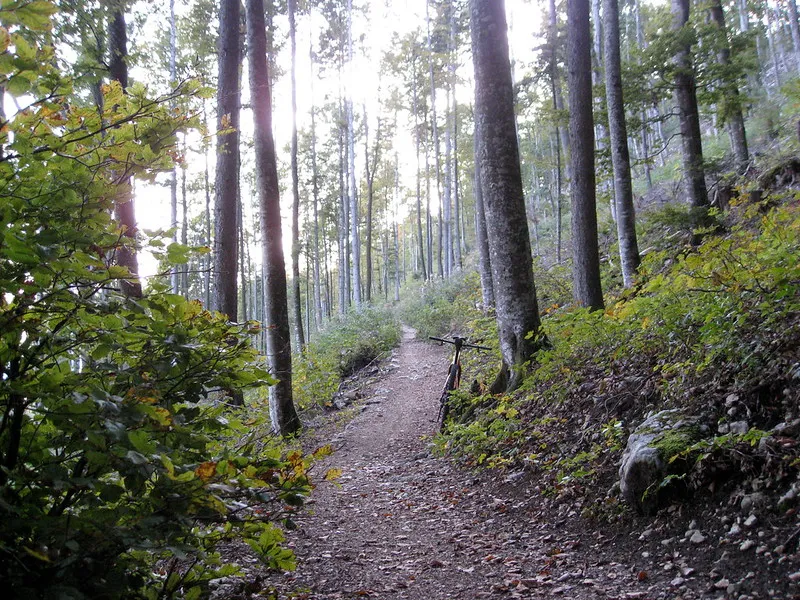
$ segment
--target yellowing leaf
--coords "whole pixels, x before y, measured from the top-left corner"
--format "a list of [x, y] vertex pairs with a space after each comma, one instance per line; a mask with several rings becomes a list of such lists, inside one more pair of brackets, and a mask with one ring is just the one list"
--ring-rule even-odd
[[45, 552], [37, 551], [27, 547], [24, 547], [24, 550], [30, 555], [42, 561], [47, 562], [51, 562], [50, 558]]
[[329, 481], [334, 481], [341, 477], [342, 473], [342, 470], [337, 468], [332, 468], [327, 470], [324, 476], [324, 480]]
[[195, 470], [195, 474], [203, 481], [207, 481], [216, 474], [216, 467], [217, 463], [213, 461], [207, 461], [198, 466]]

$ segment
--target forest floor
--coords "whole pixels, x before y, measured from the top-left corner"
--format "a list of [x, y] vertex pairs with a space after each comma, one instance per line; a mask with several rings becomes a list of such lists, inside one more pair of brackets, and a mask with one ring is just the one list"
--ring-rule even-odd
[[[418, 340], [406, 329], [402, 344], [376, 372], [359, 380], [358, 400], [348, 409], [319, 418], [309, 429], [305, 444], [330, 443], [336, 451], [314, 470], [319, 474], [330, 468], [342, 470], [337, 482], [320, 481], [298, 522], [298, 530], [287, 533], [287, 543], [297, 555], [297, 570], [290, 573], [261, 573], [238, 594], [214, 594], [218, 597], [296, 598], [325, 600], [363, 598], [426, 600], [489, 598], [571, 598], [575, 599], [672, 598], [692, 599], [707, 598], [800, 598], [800, 565], [794, 552], [778, 556], [771, 551], [786, 531], [774, 532], [767, 523], [741, 523], [717, 510], [676, 508], [650, 520], [630, 515], [614, 526], [584, 519], [567, 504], [555, 509], [529, 487], [491, 470], [477, 474], [431, 452], [440, 390], [447, 370], [448, 350]], [[751, 533], [731, 543], [725, 541], [734, 525]]]

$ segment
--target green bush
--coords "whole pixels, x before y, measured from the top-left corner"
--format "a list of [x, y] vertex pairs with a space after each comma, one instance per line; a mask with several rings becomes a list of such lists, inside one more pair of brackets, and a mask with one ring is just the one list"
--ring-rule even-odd
[[366, 307], [334, 319], [328, 323], [323, 333], [307, 345], [302, 354], [296, 357], [293, 366], [293, 384], [295, 401], [301, 409], [328, 404], [342, 380], [367, 365], [399, 343], [401, 335], [400, 325], [391, 311], [380, 308]]
[[[547, 306], [542, 329], [552, 344], [537, 353], [530, 375], [512, 398], [502, 396], [482, 404], [473, 423], [452, 425], [443, 444], [454, 454], [474, 464], [502, 465], [512, 462], [534, 463], [553, 474], [574, 474], [596, 477], [599, 464], [608, 465], [606, 451], [574, 439], [575, 427], [587, 427], [590, 418], [599, 432], [610, 415], [622, 421], [655, 406], [685, 406], [690, 410], [714, 411], [713, 401], [721, 405], [729, 392], [758, 395], [766, 377], [780, 391], [798, 380], [796, 361], [791, 352], [797, 343], [797, 316], [800, 312], [800, 209], [790, 196], [787, 202], [763, 215], [764, 206], [734, 207], [739, 221], [726, 236], [708, 236], [700, 246], [650, 252], [641, 267], [639, 288], [628, 290], [604, 311]], [[548, 417], [564, 418], [569, 423], [542, 428], [539, 424]], [[775, 413], [759, 417], [767, 420], [784, 418], [781, 406], [765, 407]], [[582, 449], [573, 453], [558, 451], [566, 442]]]
[[403, 322], [417, 330], [419, 338], [426, 339], [430, 336], [440, 337], [452, 332], [459, 333], [465, 331], [470, 320], [480, 315], [478, 307], [480, 300], [480, 284], [477, 274], [460, 272], [449, 279], [424, 282], [413, 282], [406, 286], [398, 312]]
[[[215, 548], [233, 537], [247, 541], [269, 567], [292, 568], [292, 553], [280, 547], [282, 536], [275, 523], [287, 522], [310, 488], [307, 470], [311, 459], [295, 454], [285, 457], [275, 444], [223, 444], [218, 441], [244, 431], [224, 404], [225, 391], [269, 385], [271, 381], [249, 341], [251, 325], [230, 325], [226, 319], [180, 297], [156, 291], [144, 298], [127, 297], [118, 290], [131, 273], [115, 261], [127, 239], [111, 218], [120, 170], [134, 170], [141, 178], [171, 163], [165, 148], [177, 129], [191, 126], [167, 98], [149, 99], [143, 86], [132, 86], [124, 97], [118, 84], [106, 87], [104, 110], [70, 104], [71, 88], [52, 64], [52, 48], [33, 46], [18, 33], [18, 22], [47, 31], [53, 6], [37, 1], [0, 11], [0, 26], [12, 29], [12, 45], [2, 55], [14, 66], [12, 75], [0, 75], [0, 87], [13, 94], [36, 93], [40, 99], [4, 122], [0, 138], [4, 156], [0, 166], [0, 428], [0, 582], [12, 598], [198, 598], [211, 577], [237, 570], [222, 563]], [[181, 258], [186, 250], [155, 239], [154, 247]]]

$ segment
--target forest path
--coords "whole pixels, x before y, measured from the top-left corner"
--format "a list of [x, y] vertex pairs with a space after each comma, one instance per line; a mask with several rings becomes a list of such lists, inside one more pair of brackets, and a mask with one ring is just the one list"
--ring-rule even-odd
[[450, 360], [446, 349], [416, 340], [412, 330], [405, 331], [402, 345], [393, 352], [388, 373], [364, 387], [360, 413], [330, 441], [336, 452], [316, 468], [318, 476], [330, 467], [343, 471], [337, 482], [320, 482], [299, 522], [299, 530], [288, 534], [287, 541], [297, 555], [297, 571], [263, 582], [282, 598], [335, 599], [343, 598], [464, 599], [500, 596], [506, 598], [555, 596], [577, 598], [640, 597], [641, 590], [626, 597], [621, 580], [628, 580], [632, 590], [643, 589], [627, 567], [614, 563], [598, 567], [604, 581], [588, 580], [584, 560], [573, 551], [582, 544], [576, 535], [558, 529], [558, 524], [536, 521], [545, 511], [531, 507], [527, 499], [511, 500], [512, 486], [477, 476], [442, 458], [431, 456], [430, 445], [435, 428], [439, 394]]

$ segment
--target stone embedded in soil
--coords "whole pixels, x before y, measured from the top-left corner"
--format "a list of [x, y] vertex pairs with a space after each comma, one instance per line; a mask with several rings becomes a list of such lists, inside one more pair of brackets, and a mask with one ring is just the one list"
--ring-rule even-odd
[[688, 540], [693, 544], [701, 544], [706, 541], [707, 538], [699, 531], [695, 531]]

